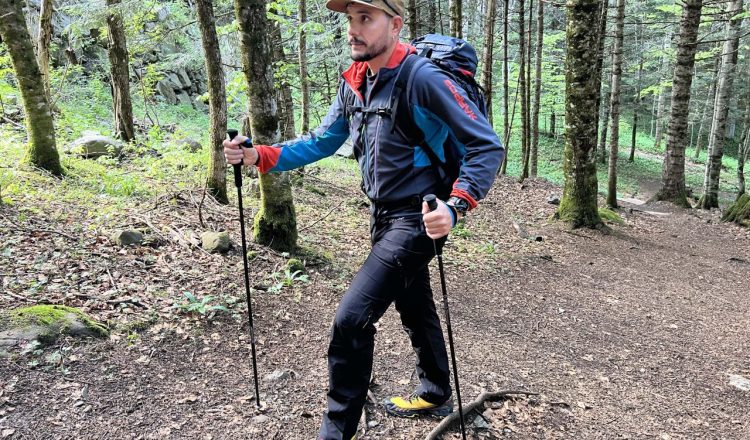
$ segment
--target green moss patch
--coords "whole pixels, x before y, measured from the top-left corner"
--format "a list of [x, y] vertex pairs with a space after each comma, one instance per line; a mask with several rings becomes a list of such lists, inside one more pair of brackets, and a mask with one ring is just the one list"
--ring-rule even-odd
[[625, 223], [619, 214], [607, 208], [599, 208], [598, 212], [601, 219], [608, 222], [620, 225], [624, 225]]
[[69, 334], [74, 336], [95, 337], [105, 337], [109, 335], [107, 327], [91, 318], [81, 311], [75, 308], [57, 305], [38, 305], [34, 306], [16, 309], [0, 313], [0, 336], [11, 346], [14, 340], [29, 339], [35, 339], [42, 343], [53, 343], [60, 334]]

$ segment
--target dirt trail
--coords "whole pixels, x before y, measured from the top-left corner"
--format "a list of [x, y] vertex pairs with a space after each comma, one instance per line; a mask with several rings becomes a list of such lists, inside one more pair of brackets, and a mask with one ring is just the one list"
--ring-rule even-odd
[[[718, 213], [667, 210], [669, 215], [652, 215], [639, 210], [663, 210], [660, 206], [624, 208], [625, 226], [612, 225], [611, 236], [592, 231], [567, 231], [547, 220], [555, 208], [544, 200], [560, 189], [541, 181], [530, 181], [522, 188], [510, 179], [502, 179], [483, 207], [470, 218], [467, 227], [472, 237], [454, 237], [445, 252], [464, 401], [473, 400], [482, 390], [523, 389], [541, 393], [541, 397], [500, 402], [487, 414], [491, 427], [476, 438], [663, 439], [750, 439], [750, 394], [729, 385], [729, 373], [750, 377], [750, 231], [718, 222]], [[0, 360], [0, 430], [14, 430], [8, 438], [314, 439], [326, 390], [325, 349], [329, 326], [338, 300], [367, 248], [366, 236], [359, 234], [348, 241], [349, 251], [334, 255], [334, 263], [311, 270], [311, 283], [303, 288], [297, 303], [292, 293], [255, 295], [263, 395], [269, 409], [261, 415], [253, 409], [246, 327], [228, 318], [207, 322], [159, 322], [130, 345], [125, 339], [74, 345], [66, 352], [69, 374], [27, 367], [26, 359]], [[413, 353], [393, 308], [379, 324], [373, 393], [378, 400], [395, 393], [409, 393], [417, 381], [412, 377]], [[368, 405], [366, 439], [422, 439], [437, 422], [430, 420], [393, 420], [373, 405]], [[331, 218], [305, 240], [308, 246], [323, 245], [354, 226], [366, 231], [366, 213], [361, 209], [345, 227], [342, 219]], [[511, 220], [522, 221], [531, 233], [544, 237], [541, 243], [518, 238]], [[274, 371], [294, 370], [277, 381], [265, 377]]]

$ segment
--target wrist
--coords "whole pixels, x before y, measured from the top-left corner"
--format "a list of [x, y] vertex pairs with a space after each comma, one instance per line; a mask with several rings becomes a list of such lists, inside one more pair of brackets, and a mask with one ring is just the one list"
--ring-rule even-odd
[[464, 217], [468, 211], [470, 207], [469, 202], [464, 199], [459, 197], [454, 196], [449, 198], [446, 205], [454, 211], [456, 215], [456, 222], [460, 218]]
[[458, 213], [455, 207], [450, 205], [446, 203], [443, 204], [448, 208], [448, 210], [451, 216], [451, 228], [455, 227], [457, 223], [459, 218]]

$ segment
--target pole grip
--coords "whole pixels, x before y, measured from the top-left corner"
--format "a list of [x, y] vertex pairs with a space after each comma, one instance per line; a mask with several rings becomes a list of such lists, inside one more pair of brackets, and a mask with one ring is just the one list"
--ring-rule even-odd
[[[233, 165], [235, 185], [239, 189], [242, 185], [242, 169], [243, 161], [241, 160], [239, 164], [235, 164]], [[234, 129], [228, 129], [227, 131], [228, 137], [230, 141], [234, 139], [238, 134], [238, 130]], [[248, 140], [240, 146], [240, 150], [244, 147], [249, 148], [253, 148], [252, 143], [250, 137]], [[244, 145], [248, 143], [250, 145]]]
[[423, 201], [427, 203], [429, 208], [430, 212], [434, 211], [438, 208], [437, 199], [435, 195], [433, 194], [428, 194], [423, 197]]

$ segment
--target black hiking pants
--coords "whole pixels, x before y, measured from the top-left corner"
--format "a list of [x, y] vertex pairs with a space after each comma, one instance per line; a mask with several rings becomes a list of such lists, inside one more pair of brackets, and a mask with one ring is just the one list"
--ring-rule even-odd
[[[423, 399], [440, 405], [451, 396], [448, 362], [444, 339], [431, 290], [428, 263], [434, 256], [433, 241], [425, 234], [421, 214], [394, 219], [379, 218], [376, 210], [371, 221], [372, 250], [341, 301], [334, 320], [328, 352], [329, 383], [328, 408], [324, 415], [319, 438], [325, 440], [349, 440], [355, 435], [366, 398], [373, 364], [375, 324], [393, 302], [417, 356], [416, 368], [420, 382], [417, 392]], [[437, 242], [440, 249], [446, 241], [444, 237]]]

